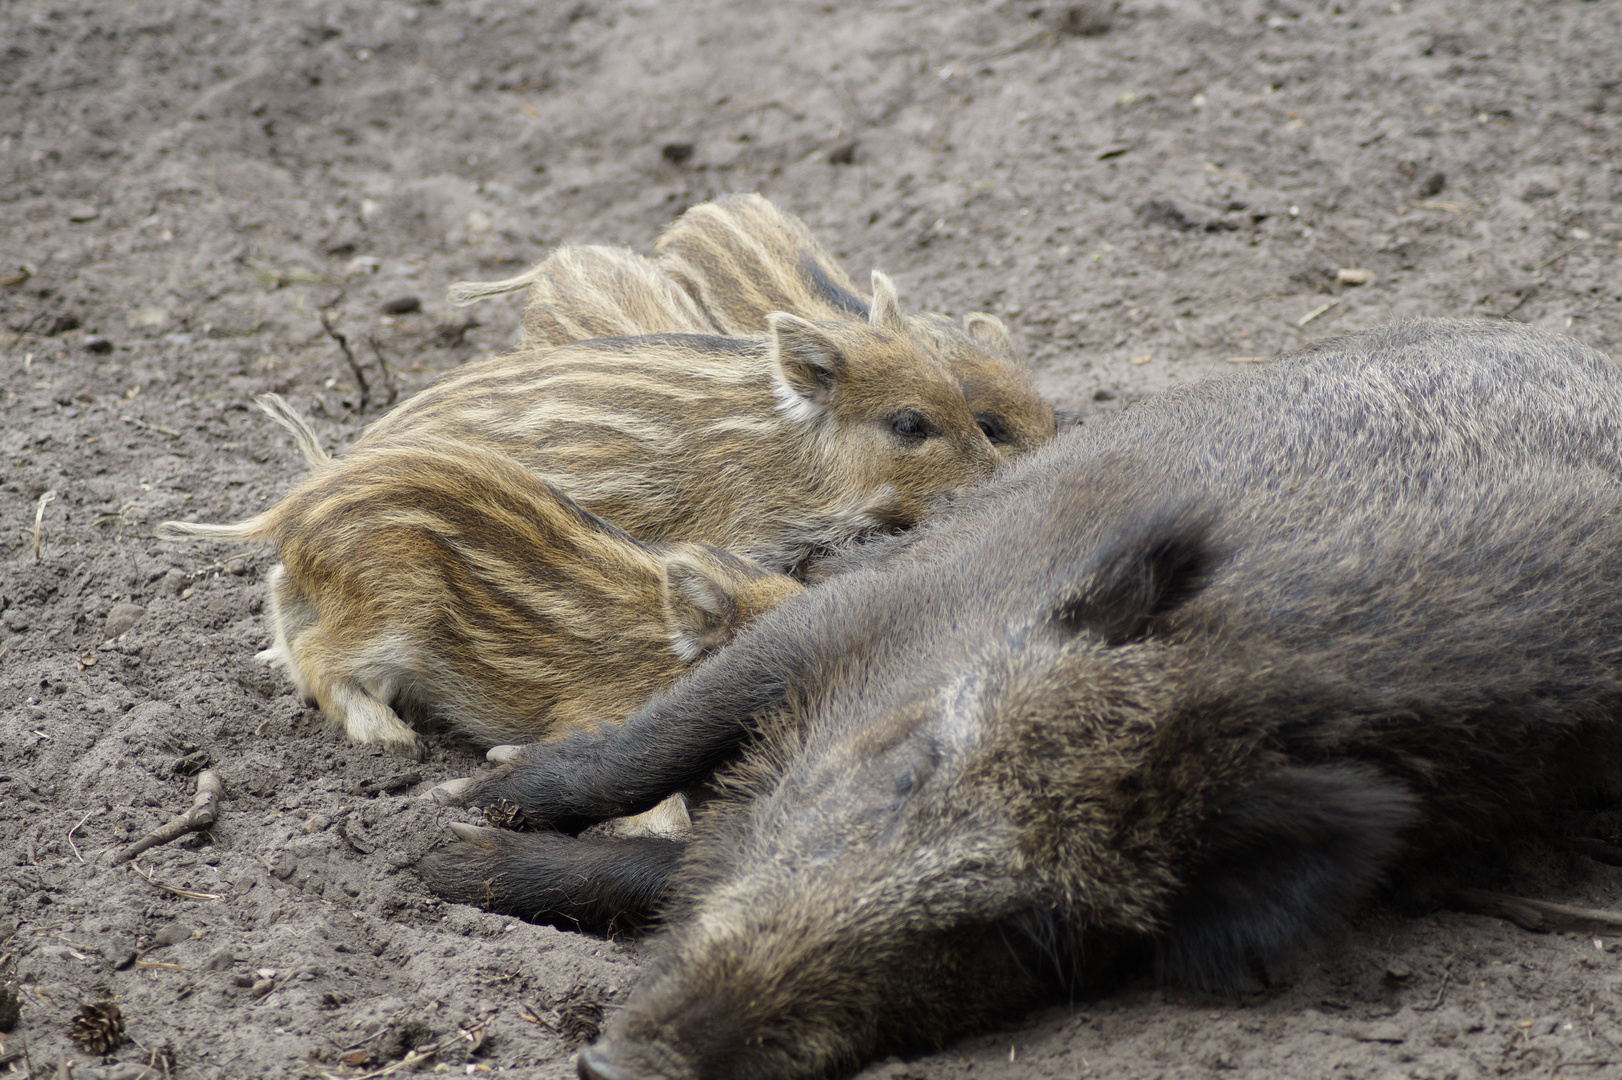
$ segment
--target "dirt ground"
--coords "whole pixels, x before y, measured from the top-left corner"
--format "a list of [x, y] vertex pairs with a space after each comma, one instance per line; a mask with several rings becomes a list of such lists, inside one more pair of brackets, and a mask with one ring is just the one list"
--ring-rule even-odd
[[[481, 765], [477, 751], [439, 736], [422, 764], [343, 742], [252, 654], [268, 642], [262, 611], [269, 552], [153, 539], [164, 519], [236, 520], [266, 507], [300, 470], [294, 448], [248, 402], [267, 389], [288, 395], [339, 448], [398, 395], [514, 341], [517, 299], [450, 310], [447, 283], [512, 275], [560, 241], [620, 242], [643, 249], [685, 207], [726, 190], [760, 190], [806, 218], [860, 279], [875, 265], [893, 274], [908, 306], [997, 312], [1012, 326], [1053, 399], [1088, 423], [1157, 388], [1401, 315], [1479, 315], [1528, 321], [1622, 353], [1622, 2], [1471, 0], [1124, 0], [1117, 9], [943, 0], [778, 5], [739, 0], [282, 0], [36, 0], [0, 6], [0, 982], [20, 986], [20, 1017], [0, 1046], [0, 1075], [211, 1078], [376, 1075], [410, 1056], [430, 1070], [571, 1077], [573, 1049], [634, 982], [646, 945], [538, 928], [434, 899], [410, 868], [459, 815], [417, 795]], [[1291, 984], [1244, 999], [1186, 999], [1142, 983], [1022, 1019], [917, 1060], [875, 1062], [866, 1077], [1622, 1077], [1618, 944], [1529, 932], [1472, 915], [1373, 909], [1302, 965]], [[1564, 902], [1622, 908], [1622, 872], [1550, 850], [1505, 871], [1505, 886]], [[188, 805], [203, 767], [224, 779], [216, 827], [114, 868], [110, 855]], [[118, 1001], [129, 1040], [103, 1058], [69, 1041], [81, 1002]]]

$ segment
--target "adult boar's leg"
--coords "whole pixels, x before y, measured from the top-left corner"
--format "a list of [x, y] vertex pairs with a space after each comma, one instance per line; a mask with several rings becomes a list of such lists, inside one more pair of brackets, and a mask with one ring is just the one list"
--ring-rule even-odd
[[642, 923], [663, 904], [685, 843], [654, 837], [581, 839], [548, 832], [521, 833], [456, 824], [451, 826], [459, 841], [430, 854], [418, 866], [429, 886], [443, 898], [534, 921], [604, 933]]
[[[505, 765], [472, 781], [458, 780], [436, 789], [436, 797], [450, 804], [489, 806], [504, 800], [519, 809], [524, 826], [574, 834], [599, 821], [642, 813], [672, 793], [706, 779], [719, 766], [734, 757], [767, 718], [781, 715], [789, 687], [803, 683], [805, 666], [816, 662], [816, 651], [808, 639], [808, 620], [799, 617], [779, 618], [775, 609], [750, 631], [697, 667], [667, 693], [657, 695], [621, 725], [505, 750]], [[798, 598], [783, 606], [799, 607]]]

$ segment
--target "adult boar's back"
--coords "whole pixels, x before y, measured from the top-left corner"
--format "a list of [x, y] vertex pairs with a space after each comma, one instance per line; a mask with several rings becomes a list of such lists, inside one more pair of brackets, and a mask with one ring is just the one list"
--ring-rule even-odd
[[[876, 550], [867, 564], [789, 601], [614, 732], [528, 750], [469, 790], [472, 801], [515, 800], [532, 820], [573, 828], [607, 814], [634, 812], [742, 750], [719, 780], [723, 793], [682, 855], [560, 835], [470, 831], [426, 869], [443, 891], [480, 882], [511, 909], [545, 916], [549, 905], [665, 906], [671, 923], [660, 956], [581, 1061], [582, 1075], [604, 1079], [829, 1076], [886, 1052], [939, 1043], [1067, 983], [1085, 988], [1121, 962], [1149, 956], [1167, 978], [1213, 987], [1233, 984], [1335, 922], [1381, 881], [1416, 883], [1514, 830], [1536, 826], [1617, 776], [1622, 616], [1622, 381], [1607, 358], [1572, 341], [1510, 325], [1415, 321], [1317, 345], [1269, 365], [1169, 393], [1038, 452], [950, 514]], [[583, 887], [568, 871], [590, 864], [598, 877]]]

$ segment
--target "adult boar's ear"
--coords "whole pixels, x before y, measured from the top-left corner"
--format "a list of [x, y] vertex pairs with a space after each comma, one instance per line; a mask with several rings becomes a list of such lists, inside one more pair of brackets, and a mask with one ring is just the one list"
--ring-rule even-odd
[[1088, 568], [1058, 602], [1052, 616], [1055, 623], [1072, 634], [1090, 630], [1112, 645], [1140, 639], [1150, 630], [1153, 620], [1183, 604], [1204, 585], [1214, 560], [1207, 541], [1208, 523], [1205, 518], [1170, 508], [1121, 525], [1098, 546]]
[[1418, 820], [1416, 798], [1401, 783], [1358, 764], [1288, 767], [1262, 781], [1221, 797], [1197, 833], [1194, 868], [1168, 915], [1169, 932], [1157, 944], [1157, 965], [1164, 976], [1183, 985], [1213, 990], [1232, 989], [1250, 983], [1294, 947], [1333, 928], [1373, 889], [1400, 848], [1401, 834]]
[[969, 312], [963, 316], [964, 328], [971, 340], [982, 348], [1009, 359], [1016, 359], [1017, 351], [1011, 336], [1003, 322], [995, 316], [985, 312]]
[[871, 278], [873, 298], [869, 308], [869, 323], [876, 328], [893, 334], [905, 334], [906, 324], [901, 311], [897, 291], [891, 279], [881, 271], [873, 270]]
[[674, 651], [683, 661], [691, 662], [729, 642], [738, 620], [737, 606], [732, 595], [703, 570], [683, 562], [673, 561], [668, 565], [664, 598], [666, 622]]
[[846, 359], [838, 343], [818, 326], [799, 317], [785, 312], [773, 312], [766, 317], [773, 337], [773, 358], [776, 376], [774, 390], [778, 399], [778, 408], [793, 420], [808, 420], [829, 409], [837, 399], [839, 384], [846, 372]]

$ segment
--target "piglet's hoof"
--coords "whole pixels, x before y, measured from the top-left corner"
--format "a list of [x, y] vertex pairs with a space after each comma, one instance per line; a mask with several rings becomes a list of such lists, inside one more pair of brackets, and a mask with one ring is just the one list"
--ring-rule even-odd
[[524, 746], [515, 744], [491, 746], [486, 755], [488, 761], [499, 764], [517, 764], [524, 759]]
[[429, 798], [442, 805], [453, 806], [462, 805], [467, 791], [474, 783], [473, 778], [456, 778], [437, 785], [428, 791], [424, 797]]

